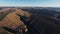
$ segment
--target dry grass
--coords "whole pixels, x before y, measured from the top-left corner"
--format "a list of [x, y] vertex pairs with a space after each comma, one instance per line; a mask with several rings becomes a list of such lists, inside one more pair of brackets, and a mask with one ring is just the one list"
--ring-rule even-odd
[[[20, 9], [15, 9], [14, 7], [13, 9], [10, 10], [16, 10], [14, 12], [11, 13], [7, 11], [4, 11], [3, 15], [0, 15], [1, 16], [4, 18], [0, 21], [0, 27], [7, 27], [12, 29], [15, 30], [17, 27], [22, 25], [24, 26], [24, 28], [27, 28], [27, 26], [20, 20], [20, 16], [24, 16], [27, 17], [27, 18], [30, 17], [31, 14]], [[19, 17], [18, 15], [20, 15]], [[3, 17], [4, 15], [5, 17]], [[7, 14], [7, 13], [9, 13]], [[17, 15], [17, 14], [19, 14]], [[4, 14], [5, 13], [5, 14]]]

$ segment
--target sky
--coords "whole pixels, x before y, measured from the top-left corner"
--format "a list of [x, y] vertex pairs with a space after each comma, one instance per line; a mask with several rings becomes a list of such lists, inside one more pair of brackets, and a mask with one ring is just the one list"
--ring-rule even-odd
[[60, 0], [0, 0], [0, 6], [13, 6], [26, 7], [30, 7], [28, 6], [35, 7], [60, 7]]

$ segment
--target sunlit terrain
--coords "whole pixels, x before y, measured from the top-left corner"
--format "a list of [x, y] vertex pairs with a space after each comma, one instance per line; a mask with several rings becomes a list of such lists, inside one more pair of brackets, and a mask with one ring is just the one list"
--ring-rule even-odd
[[1, 7], [0, 10], [0, 34], [60, 34], [60, 8], [50, 7]]

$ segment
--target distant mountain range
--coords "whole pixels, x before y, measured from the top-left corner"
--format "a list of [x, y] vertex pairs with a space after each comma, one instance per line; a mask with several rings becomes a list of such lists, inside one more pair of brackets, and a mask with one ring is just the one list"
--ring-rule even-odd
[[[56, 7], [24, 7], [20, 9], [22, 9], [22, 10], [31, 12], [36, 13], [47, 15], [52, 16], [58, 18], [60, 18], [60, 8]], [[56, 15], [57, 15], [57, 16], [56, 17]]]

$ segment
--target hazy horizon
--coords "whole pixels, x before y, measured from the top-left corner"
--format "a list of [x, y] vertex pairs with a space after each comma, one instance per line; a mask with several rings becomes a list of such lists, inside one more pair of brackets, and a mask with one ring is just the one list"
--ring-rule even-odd
[[4, 7], [2, 6], [10, 7], [14, 7], [12, 6], [17, 7], [60, 7], [60, 0], [0, 0], [0, 6]]

